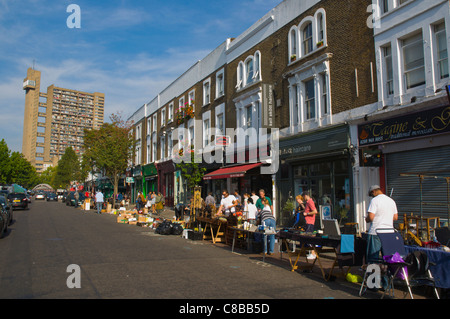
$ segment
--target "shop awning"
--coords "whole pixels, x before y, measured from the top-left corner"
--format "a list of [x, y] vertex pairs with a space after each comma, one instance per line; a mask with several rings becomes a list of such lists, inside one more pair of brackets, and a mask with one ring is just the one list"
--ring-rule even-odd
[[227, 167], [221, 168], [217, 170], [207, 174], [203, 177], [204, 180], [221, 179], [225, 178], [238, 177], [243, 177], [246, 173], [246, 172], [250, 170], [258, 167], [262, 165], [262, 163], [254, 163], [252, 164], [241, 165], [239, 166]]

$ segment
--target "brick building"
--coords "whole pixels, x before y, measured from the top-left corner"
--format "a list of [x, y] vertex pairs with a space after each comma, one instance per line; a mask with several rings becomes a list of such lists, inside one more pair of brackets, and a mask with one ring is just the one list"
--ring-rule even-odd
[[[338, 1], [326, 0], [309, 0], [303, 1], [285, 0], [236, 38], [228, 39], [205, 58], [194, 65], [131, 117], [137, 125], [148, 127], [139, 129], [141, 141], [133, 167], [153, 167], [149, 176], [142, 175], [142, 188], [146, 193], [152, 184], [175, 204], [182, 200], [184, 188], [182, 177], [173, 164], [173, 149], [180, 138], [172, 137], [177, 128], [186, 128], [184, 139], [197, 141], [195, 152], [208, 151], [207, 142], [214, 141], [214, 135], [227, 134], [226, 129], [233, 133], [238, 129], [244, 129], [243, 135], [233, 136], [233, 145], [225, 149], [226, 162], [202, 163], [208, 170], [202, 185], [204, 192], [211, 191], [220, 198], [222, 189], [226, 188], [232, 193], [236, 188], [240, 194], [264, 188], [273, 201], [279, 224], [289, 224], [291, 212], [282, 211], [287, 199], [307, 190], [311, 191], [320, 206], [329, 206], [334, 217], [344, 212], [353, 220], [352, 168], [354, 157], [347, 120], [351, 118], [355, 109], [378, 101], [373, 32], [367, 25], [369, 1], [351, 0]], [[194, 100], [194, 116], [198, 123], [191, 119], [179, 124], [169, 120], [177, 108]], [[261, 168], [271, 166], [278, 161], [279, 167], [276, 173], [262, 174]], [[268, 129], [260, 136], [259, 128]], [[280, 140], [273, 140], [278, 133]], [[212, 133], [208, 128], [216, 128]], [[168, 145], [170, 139], [174, 144]]]

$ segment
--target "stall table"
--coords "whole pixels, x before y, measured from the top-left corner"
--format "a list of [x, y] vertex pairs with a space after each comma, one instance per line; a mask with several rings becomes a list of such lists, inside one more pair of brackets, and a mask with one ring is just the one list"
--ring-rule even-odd
[[[329, 281], [332, 275], [334, 268], [338, 262], [338, 255], [339, 253], [338, 248], [341, 240], [337, 239], [326, 238], [309, 235], [303, 235], [298, 233], [285, 231], [280, 231], [277, 235], [284, 245], [288, 254], [292, 272], [299, 268], [298, 263], [301, 256], [306, 256], [306, 251], [314, 251], [317, 256], [310, 265], [308, 259], [306, 259], [309, 265], [303, 267], [311, 271], [317, 261], [323, 277], [325, 281]], [[331, 253], [334, 257], [332, 266], [328, 275], [325, 272], [321, 259], [324, 253]], [[300, 243], [300, 249], [294, 249], [293, 251], [289, 251], [289, 245], [287, 240], [291, 240]], [[347, 273], [350, 269], [349, 266]]]
[[430, 261], [436, 265], [430, 265], [429, 269], [430, 269], [432, 275], [435, 280], [436, 287], [446, 289], [450, 288], [450, 252], [447, 252], [440, 249], [427, 248], [416, 246], [405, 246], [407, 253], [411, 253], [415, 251], [422, 251], [426, 253]]
[[224, 239], [225, 231], [227, 226], [227, 222], [224, 222], [216, 218], [212, 219], [213, 218], [201, 217], [197, 217], [197, 221], [202, 222], [200, 223], [205, 223], [205, 227], [203, 227], [203, 237], [204, 239], [209, 237], [206, 233], [209, 229], [211, 239], [214, 243], [218, 242], [222, 242]]
[[[276, 233], [275, 232], [271, 233], [267, 233], [256, 230], [250, 230], [239, 227], [235, 227], [233, 226], [228, 228], [233, 231], [232, 251], [233, 253], [234, 251], [236, 236], [237, 232], [242, 232], [247, 234], [247, 248], [249, 245], [249, 238], [250, 238], [249, 234], [255, 234], [255, 233], [259, 234], [263, 236], [264, 243], [268, 242], [267, 241], [267, 236], [270, 235], [276, 235]], [[263, 252], [263, 262], [265, 262], [265, 260], [266, 252]]]

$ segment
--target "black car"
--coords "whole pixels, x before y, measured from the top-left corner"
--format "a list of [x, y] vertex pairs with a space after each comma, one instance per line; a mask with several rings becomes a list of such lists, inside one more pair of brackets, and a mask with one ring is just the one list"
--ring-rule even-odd
[[8, 200], [8, 199], [0, 194], [0, 204], [6, 211], [8, 215], [7, 224], [8, 226], [12, 224], [13, 218], [13, 211], [11, 203]]
[[23, 193], [11, 193], [7, 197], [11, 204], [13, 209], [18, 208], [27, 209], [28, 207], [28, 200], [25, 194]]
[[54, 193], [48, 193], [46, 196], [46, 200], [49, 201], [58, 201], [58, 196]]
[[8, 224], [8, 214], [6, 210], [3, 206], [0, 205], [0, 238], [2, 238], [7, 230]]
[[75, 200], [74, 193], [76, 192], [72, 191], [70, 192], [69, 192], [65, 200], [66, 205], [69, 206], [75, 206]]

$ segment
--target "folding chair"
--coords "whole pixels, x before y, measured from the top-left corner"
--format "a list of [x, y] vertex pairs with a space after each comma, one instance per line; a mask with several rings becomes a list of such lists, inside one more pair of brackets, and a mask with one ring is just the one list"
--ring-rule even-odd
[[388, 266], [387, 268], [388, 284], [382, 297], [382, 299], [389, 290], [391, 297], [394, 297], [394, 283], [406, 284], [407, 289], [411, 299], [414, 299], [411, 289], [412, 286], [434, 285], [435, 294], [439, 300], [439, 296], [433, 278], [429, 269], [429, 263], [427, 255], [421, 252], [415, 252], [408, 255], [405, 248], [403, 237], [393, 228], [391, 229], [378, 229], [377, 234], [380, 239], [382, 247], [381, 248], [383, 256], [392, 256], [398, 253], [404, 262], [389, 263], [389, 262], [383, 260], [383, 264]]

